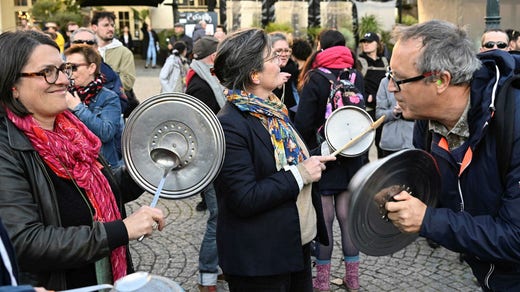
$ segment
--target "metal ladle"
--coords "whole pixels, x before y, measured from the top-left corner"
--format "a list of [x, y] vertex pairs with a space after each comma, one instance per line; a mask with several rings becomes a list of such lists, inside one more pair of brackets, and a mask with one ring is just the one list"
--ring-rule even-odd
[[[167, 176], [173, 169], [178, 167], [181, 163], [180, 158], [177, 153], [165, 148], [155, 148], [150, 152], [150, 156], [153, 161], [164, 169], [164, 172], [153, 198], [152, 203], [151, 201], [150, 207], [155, 207], [158, 201], [160, 194], [162, 190]], [[137, 241], [141, 241], [145, 238], [143, 234]]]

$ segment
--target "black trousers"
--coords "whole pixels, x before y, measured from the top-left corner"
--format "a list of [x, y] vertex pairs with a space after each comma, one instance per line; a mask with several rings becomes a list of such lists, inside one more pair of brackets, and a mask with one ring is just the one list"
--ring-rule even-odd
[[305, 244], [302, 248], [304, 260], [304, 269], [300, 271], [289, 273], [276, 275], [251, 277], [247, 276], [225, 275], [229, 288], [229, 292], [312, 292], [312, 277], [310, 253], [310, 244]]

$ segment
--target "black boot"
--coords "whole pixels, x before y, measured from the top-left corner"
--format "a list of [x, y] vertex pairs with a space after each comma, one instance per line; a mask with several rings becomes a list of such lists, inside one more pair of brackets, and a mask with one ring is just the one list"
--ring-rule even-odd
[[207, 206], [205, 200], [205, 196], [202, 192], [200, 195], [202, 200], [197, 204], [195, 209], [197, 210], [195, 211], [203, 211], [207, 210]]

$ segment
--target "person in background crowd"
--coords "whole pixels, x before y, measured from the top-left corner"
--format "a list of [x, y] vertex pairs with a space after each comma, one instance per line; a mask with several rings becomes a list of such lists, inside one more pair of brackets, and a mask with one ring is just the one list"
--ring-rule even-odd
[[195, 26], [192, 36], [193, 45], [195, 42], [201, 38], [206, 35], [206, 29], [207, 23], [203, 20], [202, 20], [198, 22], [199, 23]]
[[[300, 101], [295, 118], [295, 126], [308, 146], [314, 148], [321, 148], [321, 155], [328, 155], [329, 151], [320, 129], [325, 124], [326, 118], [327, 104], [331, 89], [330, 80], [317, 71], [329, 72], [337, 78], [350, 80], [359, 89], [363, 89], [363, 79], [360, 73], [353, 69], [355, 63], [351, 50], [345, 46], [346, 41], [343, 35], [337, 30], [324, 30], [319, 34], [317, 49], [308, 59], [302, 71]], [[354, 157], [348, 157], [338, 156], [336, 161], [327, 163], [327, 168], [318, 184], [328, 236], [329, 245], [318, 244], [318, 253], [316, 257], [316, 277], [312, 286], [318, 291], [330, 291], [330, 272], [333, 247], [333, 222], [336, 217], [340, 227], [342, 248], [345, 266], [345, 273], [343, 279], [345, 286], [352, 291], [359, 289], [358, 269], [359, 265], [359, 252], [352, 242], [350, 236], [347, 223], [350, 200], [348, 185], [353, 175], [362, 167], [364, 160], [362, 156]], [[353, 105], [364, 109], [364, 102], [357, 94], [355, 98], [349, 98]], [[349, 69], [348, 73], [343, 70]]]
[[63, 53], [64, 49], [65, 41], [65, 39], [59, 30], [59, 28], [56, 22], [47, 22], [45, 25], [45, 30], [51, 33], [56, 34], [56, 36], [55, 40], [58, 45], [60, 49], [60, 53]]
[[179, 23], [175, 23], [174, 28], [174, 35], [172, 35], [169, 39], [168, 50], [171, 51], [174, 49], [173, 44], [178, 41], [182, 41], [185, 43], [186, 47], [186, 56], [191, 56], [192, 52], [193, 45], [193, 41], [190, 37], [185, 34], [185, 29], [183, 24]]
[[484, 32], [481, 38], [481, 45], [480, 52], [483, 52], [496, 49], [507, 51], [509, 50], [509, 40], [508, 36], [506, 32], [500, 29], [489, 29]]
[[179, 41], [174, 43], [172, 53], [166, 60], [164, 65], [161, 70], [159, 75], [161, 86], [161, 93], [168, 92], [184, 92], [186, 87], [186, 82], [185, 78], [187, 73], [188, 68], [186, 59], [187, 47], [183, 41]]
[[508, 36], [509, 42], [509, 51], [520, 51], [520, 33], [518, 30], [512, 29], [507, 29], [506, 32]]
[[123, 31], [119, 39], [122, 44], [133, 52], [134, 50], [134, 45], [132, 35], [130, 32], [129, 27], [125, 25], [123, 28]]
[[[498, 162], [497, 147], [501, 144], [491, 126], [498, 112], [494, 112], [494, 97], [501, 88], [501, 84], [515, 72], [515, 56], [498, 49], [476, 55], [473, 43], [467, 32], [455, 25], [445, 21], [433, 20], [405, 28], [396, 36], [397, 40], [390, 63], [388, 91], [393, 92], [405, 119], [416, 119], [413, 139], [416, 148], [426, 150], [432, 154], [441, 176], [441, 189], [437, 196], [438, 206], [428, 206], [404, 190], [393, 197], [394, 201], [385, 204], [389, 219], [401, 232], [418, 235], [430, 239], [448, 249], [463, 254], [463, 258], [470, 266], [483, 291], [520, 291], [520, 215], [520, 189], [518, 185], [520, 174], [520, 115], [516, 114], [511, 118], [514, 128], [507, 175], [502, 176]], [[516, 89], [507, 97], [516, 99], [515, 107], [520, 109], [520, 91]]]
[[91, 29], [95, 32], [98, 46], [98, 50], [104, 61], [116, 72], [117, 72], [123, 84], [124, 89], [127, 94], [131, 91], [134, 85], [136, 76], [133, 53], [121, 43], [118, 39], [114, 38], [114, 34], [115, 16], [113, 12], [100, 11], [96, 11], [93, 16], [91, 22]]
[[71, 41], [70, 40], [72, 33], [78, 29], [79, 27], [79, 25], [75, 22], [71, 22], [68, 22], [66, 28], [67, 28], [66, 33], [67, 40], [65, 44], [64, 49], [68, 49], [71, 45]]
[[289, 110], [289, 116], [291, 120], [294, 120], [294, 111], [290, 109], [295, 107], [298, 103], [299, 96], [297, 90], [296, 91], [298, 76], [298, 68], [296, 63], [291, 58], [292, 50], [289, 45], [286, 35], [280, 32], [274, 32], [269, 34], [270, 40], [273, 47], [272, 48], [274, 52], [280, 55], [280, 61], [281, 74], [283, 83], [273, 90], [273, 92], [286, 106]]
[[151, 25], [147, 25], [146, 29], [143, 33], [143, 42], [146, 48], [146, 55], [145, 68], [148, 68], [149, 64], [154, 70], [157, 66], [156, 67], [157, 59], [157, 53], [159, 50], [159, 38], [157, 34], [153, 29]]
[[[293, 94], [295, 98], [299, 104], [299, 97], [300, 93], [298, 90], [298, 85], [300, 81], [300, 74], [304, 66], [306, 61], [311, 55], [313, 51], [311, 44], [307, 40], [299, 38], [293, 40], [291, 48], [292, 48], [292, 57], [293, 61], [297, 64], [297, 79], [295, 80], [295, 84], [293, 84]], [[296, 105], [288, 109], [295, 114], [297, 110], [297, 103]]]
[[[376, 117], [375, 111], [377, 106], [377, 100], [376, 96], [381, 79], [385, 78], [385, 73], [389, 63], [387, 58], [384, 55], [384, 48], [378, 35], [374, 32], [367, 32], [360, 41], [362, 49], [362, 53], [358, 56], [358, 61], [361, 65], [361, 71], [365, 82], [366, 110], [375, 121]], [[375, 130], [376, 134], [375, 139], [375, 143], [377, 150], [377, 154], [378, 158], [383, 157], [383, 152], [379, 145], [381, 136], [381, 126]]]
[[13, 32], [0, 34], [0, 124], [0, 213], [16, 252], [20, 270], [20, 283], [44, 287], [50, 290], [62, 290], [93, 285], [99, 283], [111, 283], [134, 271], [127, 243], [164, 227], [164, 215], [160, 209], [144, 206], [126, 218], [124, 203], [139, 197], [144, 192], [131, 178], [124, 167], [113, 173], [100, 154], [101, 140], [68, 110], [68, 100], [74, 97], [67, 91], [73, 67], [63, 61], [57, 44], [41, 33], [34, 31]]
[[378, 119], [382, 116], [385, 116], [380, 143], [380, 147], [383, 152], [383, 157], [385, 157], [400, 150], [407, 149], [413, 149], [414, 147], [412, 142], [413, 134], [414, 121], [406, 120], [402, 117], [402, 111], [395, 99], [393, 92], [388, 91], [388, 78], [382, 78], [377, 94], [376, 119]]
[[136, 76], [134, 57], [132, 51], [122, 45], [122, 44], [118, 39], [114, 39], [115, 21], [115, 14], [112, 12], [100, 11], [96, 11], [93, 16], [91, 22], [91, 28], [96, 34], [98, 50], [104, 61], [118, 74], [123, 85], [125, 95], [127, 96], [127, 106], [124, 112], [124, 118], [128, 117], [132, 111], [136, 108], [139, 102], [133, 90]]
[[[204, 36], [195, 42], [193, 49], [193, 58], [186, 79], [187, 86], [186, 93], [197, 98], [202, 101], [216, 114], [217, 114], [226, 101], [223, 91], [224, 89], [217, 78], [210, 73], [213, 66], [219, 40], [211, 36]], [[201, 245], [199, 255], [199, 291], [204, 292], [217, 291], [218, 267], [218, 258], [216, 242], [216, 227], [218, 210], [214, 185], [210, 184], [201, 194], [209, 213], [206, 230]]]
[[64, 53], [67, 63], [71, 64], [72, 68], [72, 72], [71, 85], [69, 89], [73, 96], [67, 100], [69, 108], [75, 116], [85, 124], [102, 142], [101, 152], [109, 164], [112, 169], [121, 167], [123, 162], [117, 148], [119, 144], [116, 140], [121, 137], [121, 133], [117, 133], [124, 128], [120, 125], [122, 112], [120, 105], [119, 96], [114, 92], [104, 87], [103, 78], [100, 71], [101, 57], [95, 48], [86, 44], [78, 44], [66, 50]]
[[231, 34], [219, 45], [213, 71], [226, 89], [227, 102], [217, 115], [225, 133], [226, 151], [223, 166], [215, 181], [218, 206], [217, 243], [219, 262], [231, 291], [279, 291], [312, 292], [312, 279], [310, 255], [310, 242], [316, 238], [328, 245], [322, 214], [319, 195], [313, 191], [313, 182], [318, 181], [327, 161], [336, 160], [333, 156], [311, 156], [299, 135], [290, 122], [286, 107], [271, 91], [283, 82], [280, 73], [280, 56], [273, 51], [268, 35], [262, 29], [246, 29]]

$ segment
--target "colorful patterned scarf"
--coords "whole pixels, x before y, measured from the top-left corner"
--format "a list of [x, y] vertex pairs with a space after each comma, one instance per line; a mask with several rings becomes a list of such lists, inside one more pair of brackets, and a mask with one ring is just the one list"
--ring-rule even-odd
[[287, 108], [273, 93], [268, 100], [260, 98], [254, 95], [243, 91], [235, 90], [227, 90], [225, 93], [227, 100], [237, 106], [241, 111], [248, 112], [259, 119], [268, 130], [271, 135], [271, 139], [274, 149], [274, 155], [278, 171], [286, 165], [296, 165], [306, 159], [302, 150], [303, 146], [298, 144], [296, 137], [295, 131], [289, 120]]
[[103, 87], [103, 85], [106, 81], [104, 77], [104, 75], [100, 74], [96, 79], [92, 81], [86, 86], [74, 86], [71, 90], [77, 91], [79, 98], [80, 96], [81, 101], [85, 103], [87, 106], [90, 104], [92, 98], [96, 96]]
[[[6, 109], [9, 118], [16, 126], [26, 134], [35, 149], [47, 164], [58, 176], [62, 178], [75, 180], [79, 187], [85, 190], [88, 199], [95, 211], [93, 220], [103, 222], [109, 222], [121, 219], [121, 215], [107, 179], [101, 172], [102, 165], [97, 160], [101, 142], [90, 130], [70, 112], [66, 111], [56, 116], [54, 132], [42, 129], [31, 115], [24, 117], [17, 116], [8, 109]], [[126, 257], [126, 246], [121, 246], [112, 251], [110, 258], [112, 267], [114, 281], [126, 275], [127, 268]]]

